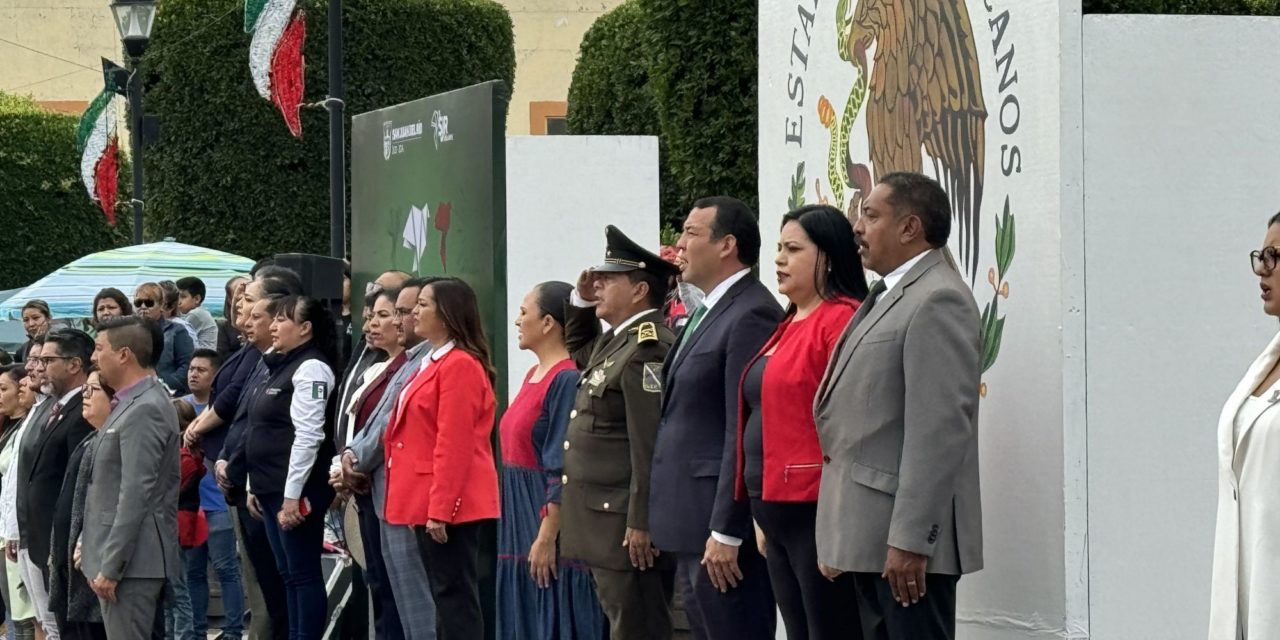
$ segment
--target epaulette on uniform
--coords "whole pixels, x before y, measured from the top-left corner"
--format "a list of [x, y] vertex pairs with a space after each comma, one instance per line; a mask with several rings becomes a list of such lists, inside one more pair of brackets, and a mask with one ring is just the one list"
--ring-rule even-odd
[[659, 336], [656, 324], [653, 322], [644, 322], [634, 329], [637, 333], [637, 344], [643, 344], [659, 341]]

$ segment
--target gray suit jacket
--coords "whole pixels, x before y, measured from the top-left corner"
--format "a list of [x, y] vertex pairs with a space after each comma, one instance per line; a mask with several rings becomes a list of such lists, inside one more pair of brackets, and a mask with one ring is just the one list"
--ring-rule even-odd
[[848, 325], [815, 400], [814, 415], [826, 463], [822, 473], [816, 527], [817, 558], [823, 564], [846, 571], [882, 573], [888, 546], [929, 556], [928, 573], [956, 575], [974, 572], [982, 568], [982, 533], [978, 455], [978, 408], [980, 377], [980, 320], [970, 289], [937, 251], [930, 251], [876, 304], [864, 304]]
[[378, 517], [384, 519], [385, 487], [384, 443], [383, 437], [391, 417], [391, 412], [400, 393], [408, 382], [417, 373], [422, 360], [431, 348], [425, 341], [410, 351], [406, 362], [388, 382], [385, 392], [366, 424], [347, 447], [356, 456], [357, 462], [355, 469], [370, 476], [371, 494]]
[[92, 460], [93, 467], [85, 504], [84, 525], [81, 539], [83, 573], [91, 580], [98, 574], [113, 580], [132, 578], [163, 579], [176, 572], [178, 566], [177, 507], [180, 482], [179, 439], [177, 416], [166, 391], [154, 377], [147, 379], [117, 395], [118, 403], [101, 429]]

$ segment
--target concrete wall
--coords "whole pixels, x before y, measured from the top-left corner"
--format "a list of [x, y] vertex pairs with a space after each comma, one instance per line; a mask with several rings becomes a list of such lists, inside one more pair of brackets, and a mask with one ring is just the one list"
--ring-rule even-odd
[[0, 66], [5, 70], [0, 82], [0, 92], [30, 94], [38, 101], [71, 103], [81, 108], [102, 90], [101, 57], [122, 60], [121, 45], [107, 0], [8, 0], [0, 3], [0, 38], [42, 52], [38, 53], [6, 42], [0, 42]]
[[590, 136], [521, 136], [507, 139], [507, 288], [508, 388], [513, 399], [529, 369], [537, 363], [535, 355], [519, 349], [514, 325], [522, 298], [538, 283], [557, 279], [573, 284], [583, 269], [602, 263], [605, 250], [605, 225], [612, 224], [651, 250], [658, 251], [659, 207], [658, 149], [656, 137]]
[[1246, 253], [1261, 246], [1267, 219], [1279, 207], [1280, 114], [1265, 105], [1280, 104], [1280, 69], [1273, 58], [1280, 47], [1280, 20], [1242, 18], [1091, 16], [1084, 19], [1084, 166], [1087, 329], [1089, 594], [1091, 637], [1100, 640], [1191, 640], [1205, 637], [1216, 502], [1216, 420], [1227, 395], [1276, 329], [1275, 320], [1262, 315], [1256, 276], [1250, 272]]
[[521, 135], [530, 133], [530, 102], [567, 101], [568, 91], [583, 35], [599, 16], [620, 4], [623, 0], [499, 0], [510, 12], [515, 27], [516, 65], [515, 88], [508, 116], [508, 134]]

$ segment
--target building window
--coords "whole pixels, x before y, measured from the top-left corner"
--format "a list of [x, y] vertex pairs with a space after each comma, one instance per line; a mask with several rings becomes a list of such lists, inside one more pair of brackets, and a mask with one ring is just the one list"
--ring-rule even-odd
[[567, 101], [530, 101], [530, 135], [567, 135]]

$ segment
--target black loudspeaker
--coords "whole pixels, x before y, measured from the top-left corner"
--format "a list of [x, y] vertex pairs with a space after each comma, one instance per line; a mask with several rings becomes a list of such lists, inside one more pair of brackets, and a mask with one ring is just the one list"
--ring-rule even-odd
[[310, 254], [291, 253], [275, 255], [275, 265], [293, 270], [300, 276], [303, 287], [303, 293], [309, 297], [330, 301], [336, 300], [340, 308], [343, 295], [343, 279], [345, 264], [343, 260], [326, 256]]
[[353, 339], [342, 319], [343, 292], [345, 261], [332, 257], [310, 254], [291, 253], [275, 255], [275, 265], [291, 269], [298, 274], [301, 280], [304, 295], [327, 302], [336, 324], [335, 333], [339, 341], [338, 350], [339, 362], [331, 363], [335, 369], [335, 375], [341, 377], [353, 348]]

